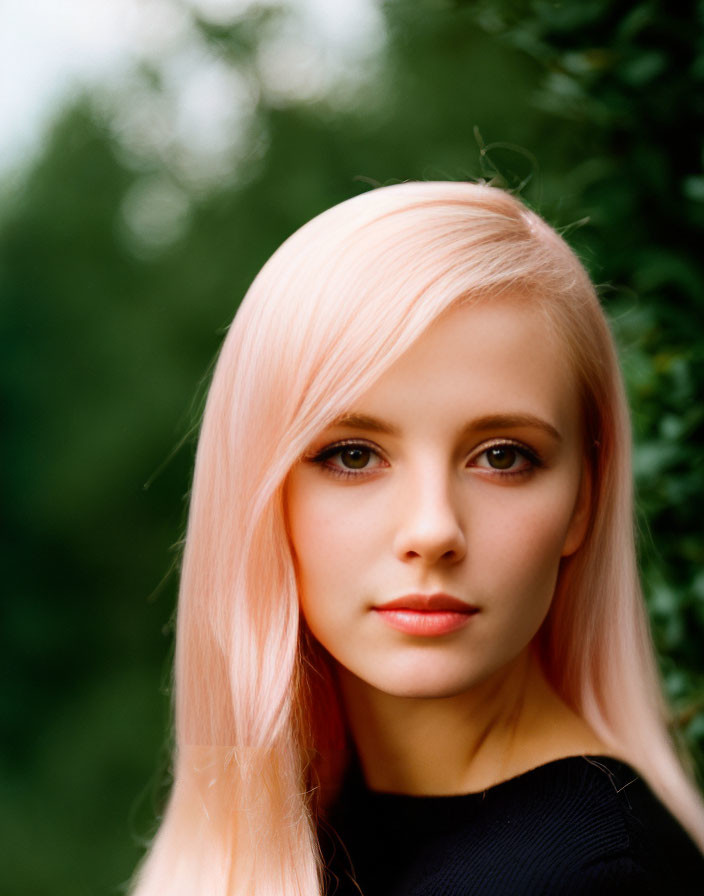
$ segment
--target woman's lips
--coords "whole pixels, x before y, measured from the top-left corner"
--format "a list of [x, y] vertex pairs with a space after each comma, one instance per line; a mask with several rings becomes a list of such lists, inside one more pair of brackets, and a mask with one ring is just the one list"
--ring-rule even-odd
[[419, 636], [437, 636], [451, 633], [465, 626], [478, 611], [476, 608], [458, 599], [445, 594], [409, 595], [372, 608], [391, 627], [407, 634]]

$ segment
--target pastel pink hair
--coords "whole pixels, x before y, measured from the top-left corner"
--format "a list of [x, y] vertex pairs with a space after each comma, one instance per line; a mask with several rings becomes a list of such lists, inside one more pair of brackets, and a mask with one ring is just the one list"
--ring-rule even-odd
[[594, 290], [581, 264], [562, 238], [512, 196], [491, 186], [443, 182], [402, 184], [374, 190], [324, 212], [291, 236], [262, 268], [245, 297], [225, 341], [211, 385], [198, 446], [179, 597], [175, 668], [176, 743], [172, 792], [159, 831], [135, 882], [137, 896], [276, 896], [322, 892], [316, 835], [317, 785], [339, 774], [333, 753], [340, 745], [339, 710], [324, 667], [302, 631], [294, 566], [285, 524], [283, 489], [287, 475], [316, 434], [367, 390], [437, 317], [457, 302], [494, 301], [507, 293], [541, 309], [547, 326], [561, 337], [579, 382], [587, 456], [592, 468], [592, 512], [588, 535], [578, 552], [563, 563], [551, 609], [539, 635], [541, 656], [551, 683], [612, 751], [630, 762], [700, 844], [704, 844], [704, 813], [699, 797], [672, 746], [638, 580], [633, 532], [629, 418], [612, 338]]

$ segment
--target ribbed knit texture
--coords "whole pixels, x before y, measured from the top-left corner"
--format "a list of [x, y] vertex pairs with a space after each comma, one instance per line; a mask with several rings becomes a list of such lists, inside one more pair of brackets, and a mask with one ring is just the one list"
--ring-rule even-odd
[[623, 896], [630, 893], [684, 896], [704, 894], [704, 859], [683, 830], [629, 766], [607, 757], [572, 757], [554, 761], [479, 793], [454, 796], [419, 797], [368, 791], [356, 769], [348, 777], [337, 805], [321, 829], [321, 847], [329, 865], [328, 896], [389, 896], [538, 896], [544, 894]]

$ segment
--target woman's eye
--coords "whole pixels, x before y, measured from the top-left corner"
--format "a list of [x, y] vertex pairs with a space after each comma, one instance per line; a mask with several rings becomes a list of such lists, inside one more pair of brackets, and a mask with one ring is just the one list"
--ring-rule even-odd
[[349, 446], [341, 449], [337, 452], [341, 465], [347, 468], [356, 470], [364, 468], [368, 466], [372, 457], [372, 453], [371, 449], [361, 446]]
[[370, 446], [363, 443], [348, 443], [329, 446], [309, 459], [314, 463], [339, 476], [353, 476], [357, 474], [370, 471], [385, 465], [378, 452]]
[[485, 449], [476, 456], [473, 465], [483, 469], [487, 469], [502, 473], [517, 473], [528, 472], [538, 465], [537, 458], [526, 449], [510, 444], [495, 444]]

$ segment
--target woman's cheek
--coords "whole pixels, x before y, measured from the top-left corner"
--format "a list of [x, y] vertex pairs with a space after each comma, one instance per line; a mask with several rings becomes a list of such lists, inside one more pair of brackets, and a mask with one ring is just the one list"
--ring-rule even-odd
[[503, 583], [499, 590], [520, 604], [522, 595], [533, 594], [533, 600], [528, 600], [525, 607], [528, 611], [536, 599], [549, 604], [553, 594], [564, 542], [569, 528], [574, 501], [571, 489], [560, 488], [556, 482], [549, 487], [527, 490], [522, 494], [515, 492], [510, 496], [513, 500], [486, 501], [484, 519], [475, 529], [476, 537], [470, 541], [470, 551], [474, 549], [475, 569], [482, 569], [489, 591], [491, 580], [503, 579]]

